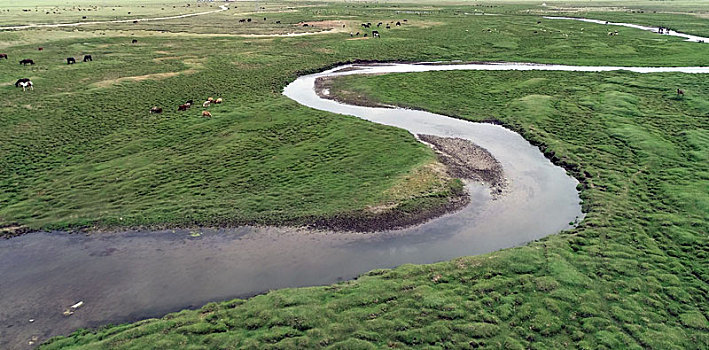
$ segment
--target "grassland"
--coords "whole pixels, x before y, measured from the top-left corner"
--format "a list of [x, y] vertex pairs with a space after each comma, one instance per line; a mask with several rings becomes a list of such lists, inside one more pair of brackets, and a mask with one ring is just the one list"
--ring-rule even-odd
[[[405, 132], [302, 107], [280, 95], [283, 86], [301, 74], [352, 60], [498, 60], [597, 65], [709, 65], [709, 47], [625, 28], [618, 37], [607, 37], [606, 28], [583, 23], [539, 20], [538, 5], [499, 3], [426, 7], [418, 15], [398, 12], [425, 7], [420, 4], [314, 3], [260, 12], [267, 20], [250, 26], [237, 22], [245, 13], [233, 12], [137, 25], [102, 25], [56, 30], [0, 32], [0, 51], [9, 53], [10, 61], [0, 61], [0, 130], [0, 226], [19, 224], [33, 229], [130, 226], [306, 222], [312, 218], [363, 211], [372, 206], [393, 201], [418, 204], [445, 194], [454, 185], [433, 181], [429, 187], [414, 186], [401, 198], [396, 190], [433, 161], [433, 154]], [[474, 120], [495, 119], [522, 133], [586, 184], [582, 192], [587, 218], [576, 230], [525, 246], [484, 256], [462, 258], [440, 264], [375, 271], [354, 281], [327, 287], [281, 290], [250, 299], [210, 304], [200, 310], [179, 312], [160, 319], [78, 333], [51, 341], [46, 348], [165, 348], [314, 347], [357, 348], [393, 346], [544, 348], [707, 348], [707, 312], [707, 120], [707, 77], [682, 75], [457, 72], [347, 79], [339, 86], [384, 101]], [[348, 32], [363, 21], [388, 21], [409, 18], [409, 25], [382, 32], [382, 40], [351, 40], [347, 32], [287, 38], [244, 38], [241, 34], [302, 31], [301, 21], [344, 20]], [[202, 99], [221, 96], [227, 103], [211, 109], [214, 119], [199, 118], [199, 109], [177, 114], [176, 106], [188, 99]], [[36, 91], [23, 94], [11, 85], [19, 77], [32, 77]], [[65, 57], [91, 53], [95, 62], [66, 66]], [[644, 15], [648, 22], [656, 15], [682, 24], [691, 14], [665, 13]], [[708, 22], [701, 20], [676, 28], [701, 35]], [[17, 60], [27, 57], [37, 60], [36, 66], [20, 67]], [[166, 114], [148, 115], [152, 105], [164, 106]], [[684, 99], [675, 99], [673, 92], [678, 86], [688, 92]], [[497, 16], [464, 15], [477, 10]], [[37, 23], [49, 22], [37, 15]]]
[[[577, 229], [522, 247], [483, 256], [462, 258], [439, 264], [374, 271], [357, 280], [328, 287], [281, 290], [250, 299], [209, 304], [200, 310], [171, 314], [162, 319], [104, 329], [95, 333], [81, 332], [48, 344], [48, 349], [70, 346], [89, 349], [109, 346], [123, 348], [192, 346], [196, 348], [282, 348], [321, 347], [346, 348], [405, 347], [466, 348], [478, 346], [497, 348], [617, 348], [700, 349], [709, 346], [707, 311], [707, 248], [709, 132], [707, 125], [709, 87], [704, 76], [680, 74], [643, 75], [630, 73], [506, 72], [438, 72], [343, 78], [336, 85], [379, 102], [429, 110], [471, 120], [495, 119], [524, 134], [558, 162], [568, 165], [584, 183], [582, 196], [588, 215]], [[672, 90], [676, 85], [690, 91], [685, 98], [676, 98]], [[445, 93], [436, 87], [440, 81], [447, 81]]]

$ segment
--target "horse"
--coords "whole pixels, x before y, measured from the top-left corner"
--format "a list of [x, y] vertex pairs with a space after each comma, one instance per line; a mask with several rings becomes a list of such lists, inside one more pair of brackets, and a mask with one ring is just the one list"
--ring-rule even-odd
[[190, 106], [195, 102], [191, 99], [187, 101], [186, 100], [185, 105]]
[[398, 20], [395, 24], [397, 26], [401, 26], [401, 24]]
[[224, 101], [223, 100], [220, 96], [220, 98], [218, 98], [215, 100], [214, 101], [215, 104], [220, 104]]
[[183, 104], [178, 106], [178, 111], [187, 111], [187, 109], [191, 106], [187, 104]]
[[3, 58], [7, 60], [8, 59], [8, 55], [3, 53], [1, 54], [0, 55], [0, 59], [1, 59]]
[[377, 31], [372, 31], [372, 36], [375, 37], [379, 38], [380, 36], [379, 32]]
[[209, 105], [211, 104], [211, 101], [205, 101], [202, 106], [204, 107], [202, 108], [206, 108], [210, 106]]
[[678, 88], [677, 91], [677, 95], [680, 96], [684, 96], [684, 91]]
[[38, 47], [38, 51], [43, 51], [43, 47]]
[[163, 112], [163, 109], [159, 107], [155, 106], [151, 108], [150, 111], [151, 114], [159, 114]]
[[83, 62], [92, 61], [92, 56], [90, 55], [84, 55]]
[[204, 117], [211, 118], [212, 116], [212, 114], [208, 111], [202, 111], [202, 117]]
[[76, 62], [75, 58], [73, 57], [68, 57], [67, 60], [67, 64], [75, 64]]
[[16, 87], [22, 87], [23, 91], [27, 91], [26, 90], [28, 86], [32, 91], [33, 89], [33, 84], [29, 78], [21, 78], [23, 79], [19, 79], [15, 84]]
[[139, 41], [137, 39], [133, 39], [132, 42], [132, 44], [135, 44]]
[[35, 64], [33, 60], [29, 59], [24, 59], [18, 62], [21, 63], [19, 64], [25, 65], [25, 66], [29, 64], [29, 65], [33, 65]]

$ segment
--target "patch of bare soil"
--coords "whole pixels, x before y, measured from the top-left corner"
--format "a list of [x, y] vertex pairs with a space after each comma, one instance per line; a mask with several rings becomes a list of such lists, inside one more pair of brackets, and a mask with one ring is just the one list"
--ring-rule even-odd
[[343, 25], [347, 25], [345, 21], [337, 20], [327, 20], [323, 21], [317, 21], [301, 22], [296, 25], [301, 27], [305, 24], [308, 24], [309, 27], [322, 28], [342, 28]]
[[198, 71], [195, 69], [189, 69], [184, 71], [176, 72], [157, 73], [138, 76], [123, 77], [121, 78], [104, 80], [91, 84], [93, 87], [104, 88], [112, 86], [112, 85], [128, 81], [133, 82], [137, 82], [147, 80], [160, 80], [176, 76], [182, 74], [192, 74]]
[[418, 135], [419, 139], [424, 142], [431, 145], [436, 152], [440, 161], [447, 166], [448, 172], [451, 176], [459, 178], [484, 182], [489, 185], [492, 191], [493, 195], [501, 195], [507, 183], [501, 164], [486, 149], [479, 146], [468, 140], [457, 138], [449, 138], [430, 135]]

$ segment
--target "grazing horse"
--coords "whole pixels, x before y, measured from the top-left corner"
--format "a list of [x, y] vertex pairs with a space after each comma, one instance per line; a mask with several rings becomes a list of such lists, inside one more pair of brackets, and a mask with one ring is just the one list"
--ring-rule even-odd
[[92, 56], [90, 55], [84, 55], [83, 62], [92, 61]]
[[73, 57], [68, 57], [67, 60], [67, 64], [75, 64], [76, 62], [75, 58]]
[[395, 25], [397, 26], [401, 26], [401, 24], [398, 20]]
[[678, 88], [677, 91], [677, 95], [680, 96], [684, 96], [684, 91]]
[[187, 111], [187, 109], [191, 106], [187, 104], [183, 104], [183, 105], [178, 106], [178, 111]]
[[377, 31], [372, 31], [372, 36], [375, 37], [379, 38], [380, 36], [379, 32]]
[[204, 107], [202, 108], [206, 108], [210, 106], [209, 105], [211, 104], [211, 101], [205, 101], [202, 106]]
[[214, 102], [214, 98], [212, 97], [208, 97], [207, 101], [211, 102], [209, 103]]
[[25, 65], [25, 66], [29, 64], [29, 65], [33, 65], [35, 64], [33, 60], [29, 59], [24, 59], [18, 62], [21, 63], [19, 64]]
[[218, 98], [215, 100], [214, 101], [215, 104], [220, 104], [224, 101], [223, 100], [220, 96], [220, 98]]
[[202, 117], [204, 117], [211, 118], [212, 116], [212, 114], [208, 111], [202, 111]]
[[187, 101], [186, 101], [185, 105], [190, 106], [195, 102], [191, 99]]
[[22, 87], [23, 91], [27, 91], [26, 90], [28, 86], [32, 91], [33, 89], [33, 84], [29, 78], [21, 78], [23, 79], [19, 79], [15, 84], [16, 87]]
[[38, 51], [43, 51], [43, 47], [38, 47]]
[[137, 39], [133, 39], [132, 42], [132, 44], [135, 44], [139, 41]]
[[151, 108], [150, 111], [151, 114], [159, 114], [163, 112], [163, 109], [159, 107], [155, 106]]
[[20, 83], [27, 82], [31, 81], [30, 80], [29, 78], [20, 78], [22, 79], [18, 79], [15, 84], [15, 87], [20, 87]]
[[0, 59], [4, 58], [5, 59], [7, 60], [8, 59], [8, 55], [3, 53], [4, 54], [0, 54]]

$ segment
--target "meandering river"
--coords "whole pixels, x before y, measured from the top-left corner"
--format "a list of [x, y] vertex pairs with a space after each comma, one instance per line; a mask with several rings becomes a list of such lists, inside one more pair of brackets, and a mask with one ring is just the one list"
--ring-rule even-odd
[[[515, 63], [494, 64], [408, 64], [346, 65], [320, 73], [300, 77], [284, 89], [286, 96], [308, 107], [352, 116], [405, 129], [412, 133], [465, 138], [489, 150], [501, 163], [509, 183], [504, 196], [492, 201], [488, 188], [479, 183], [470, 183], [471, 204], [459, 211], [408, 229], [368, 234], [308, 231], [303, 229], [246, 227], [216, 230], [136, 231], [83, 235], [58, 232], [35, 232], [0, 242], [0, 349], [24, 348], [34, 336], [38, 343], [54, 335], [68, 333], [80, 327], [89, 327], [159, 316], [188, 307], [199, 307], [207, 302], [254, 295], [276, 288], [321, 285], [353, 278], [372, 269], [392, 267], [406, 263], [430, 263], [462, 256], [480, 254], [518, 245], [570, 228], [570, 223], [582, 217], [575, 180], [544, 157], [542, 153], [519, 135], [500, 126], [469, 122], [423, 111], [352, 106], [318, 97], [313, 88], [316, 78], [335, 75], [456, 70], [548, 70], [599, 72], [623, 69], [644, 73], [663, 72], [709, 73], [709, 67], [664, 68], [616, 67], [588, 67]], [[63, 316], [62, 311], [80, 300], [85, 304], [70, 316]]]

